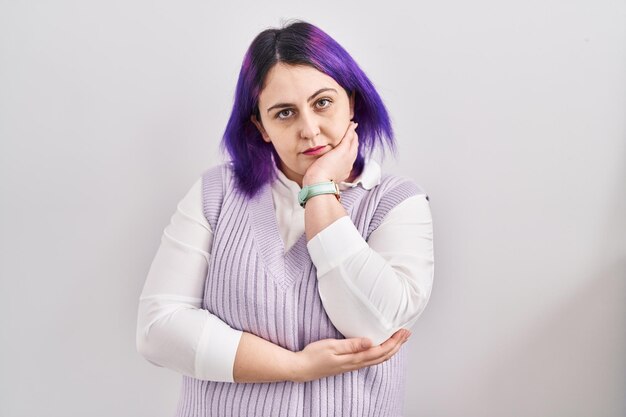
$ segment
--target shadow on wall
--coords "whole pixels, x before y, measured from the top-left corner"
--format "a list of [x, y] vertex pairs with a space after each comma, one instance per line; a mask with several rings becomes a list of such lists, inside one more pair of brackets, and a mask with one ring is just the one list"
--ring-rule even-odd
[[[607, 267], [588, 277], [585, 286], [581, 288], [564, 304], [556, 306], [538, 323], [512, 343], [502, 356], [493, 359], [493, 366], [485, 377], [491, 390], [484, 398], [491, 398], [496, 402], [499, 415], [532, 417], [536, 416], [567, 417], [609, 417], [626, 416], [626, 246], [624, 228], [626, 208], [626, 172], [614, 177], [609, 213], [597, 213], [604, 222], [593, 259], [607, 259]], [[626, 171], [626, 160], [620, 167]], [[523, 392], [519, 392], [519, 387], [524, 387]]]
[[[500, 357], [494, 358], [491, 375], [484, 376], [491, 387], [489, 397], [496, 402], [499, 415], [532, 417], [536, 416], [567, 417], [586, 416], [603, 417], [626, 416], [626, 398], [623, 391], [626, 386], [626, 302], [626, 262], [619, 262], [588, 280], [588, 285], [580, 290], [568, 302], [546, 315], [545, 321], [537, 324]], [[524, 391], [519, 393], [519, 387], [524, 387]]]

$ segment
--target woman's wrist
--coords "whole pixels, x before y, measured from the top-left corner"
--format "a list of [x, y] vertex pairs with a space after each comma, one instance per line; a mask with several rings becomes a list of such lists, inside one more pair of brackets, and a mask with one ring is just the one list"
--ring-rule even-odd
[[233, 372], [233, 378], [234, 382], [252, 383], [263, 382], [270, 382], [293, 381], [298, 378], [299, 363], [299, 359], [295, 353], [291, 351], [248, 332], [243, 332], [236, 354]]
[[292, 382], [303, 382], [307, 381], [306, 376], [305, 368], [301, 352], [295, 352], [289, 351], [286, 355], [284, 373], [285, 371], [285, 380]]

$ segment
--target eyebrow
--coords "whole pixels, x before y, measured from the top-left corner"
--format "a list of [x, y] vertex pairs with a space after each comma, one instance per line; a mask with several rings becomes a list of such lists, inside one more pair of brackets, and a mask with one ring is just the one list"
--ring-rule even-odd
[[[321, 93], [327, 91], [333, 91], [337, 94], [337, 90], [333, 88], [321, 88], [313, 94], [307, 99], [307, 102], [311, 101], [314, 98]], [[272, 109], [279, 108], [294, 106], [294, 104], [288, 103], [278, 103], [268, 108], [267, 112], [269, 113]]]

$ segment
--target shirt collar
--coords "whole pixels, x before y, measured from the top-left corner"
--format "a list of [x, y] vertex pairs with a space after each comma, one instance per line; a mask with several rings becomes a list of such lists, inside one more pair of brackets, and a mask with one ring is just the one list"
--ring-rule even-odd
[[380, 184], [381, 180], [381, 167], [375, 160], [371, 159], [367, 159], [364, 163], [364, 167], [362, 173], [352, 182], [339, 182], [339, 188], [342, 189], [353, 188], [360, 184], [367, 190], [371, 189]]

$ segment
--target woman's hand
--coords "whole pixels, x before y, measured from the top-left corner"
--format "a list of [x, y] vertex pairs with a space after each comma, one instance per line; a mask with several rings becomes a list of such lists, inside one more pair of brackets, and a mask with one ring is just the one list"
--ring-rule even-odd
[[290, 367], [292, 373], [290, 380], [296, 382], [304, 382], [360, 369], [365, 367], [379, 364], [391, 358], [409, 338], [410, 332], [406, 329], [400, 329], [379, 346], [371, 347], [372, 341], [366, 338], [334, 339], [324, 339], [309, 344], [301, 351], [292, 356], [293, 362]]
[[354, 163], [356, 159], [358, 150], [358, 136], [355, 130], [359, 124], [351, 121], [346, 132], [340, 142], [332, 149], [317, 159], [307, 170], [303, 179], [303, 186], [325, 181], [332, 180], [336, 182], [344, 181], [350, 177]]

